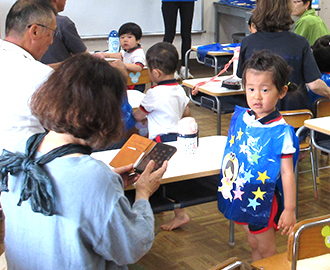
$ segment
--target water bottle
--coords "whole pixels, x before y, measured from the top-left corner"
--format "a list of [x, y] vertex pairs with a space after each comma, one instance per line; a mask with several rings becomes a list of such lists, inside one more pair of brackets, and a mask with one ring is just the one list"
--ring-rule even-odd
[[198, 132], [198, 126], [196, 120], [192, 117], [185, 117], [178, 121], [178, 135], [177, 139], [178, 143], [178, 150], [182, 153], [186, 154], [187, 155], [193, 155], [196, 153], [198, 146], [199, 133]]
[[108, 49], [109, 53], [115, 53], [119, 52], [119, 49], [120, 45], [118, 32], [116, 30], [112, 30], [109, 34], [108, 39]]

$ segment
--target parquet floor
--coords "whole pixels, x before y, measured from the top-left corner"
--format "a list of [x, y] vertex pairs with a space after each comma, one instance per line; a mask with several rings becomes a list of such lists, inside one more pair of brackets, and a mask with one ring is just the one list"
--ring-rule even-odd
[[[216, 202], [212, 202], [195, 206], [187, 207], [186, 211], [191, 218], [190, 222], [175, 230], [170, 232], [162, 231], [160, 225], [173, 217], [173, 211], [160, 213], [155, 215], [156, 224], [155, 229], [156, 236], [153, 246], [147, 255], [142, 258], [136, 264], [129, 267], [130, 269], [151, 270], [155, 269], [160, 270], [203, 270], [208, 269], [229, 258], [235, 256], [239, 257], [244, 261], [247, 270], [249, 269], [250, 257], [250, 250], [243, 230], [240, 225], [235, 225], [235, 246], [229, 246], [229, 223], [218, 210]], [[322, 168], [320, 172], [319, 197], [317, 201], [314, 197], [309, 153], [303, 161], [299, 163], [299, 187], [298, 220], [328, 214], [330, 213], [330, 167], [326, 156], [320, 157], [320, 163]], [[198, 107], [191, 103], [190, 106], [192, 116], [197, 120], [201, 137], [216, 134], [216, 114], [204, 108]], [[213, 76], [213, 69], [192, 63], [191, 72], [197, 77]], [[277, 231], [277, 240], [278, 252], [286, 252], [287, 236], [283, 236]], [[226, 114], [222, 116], [222, 134], [227, 134], [231, 114]]]

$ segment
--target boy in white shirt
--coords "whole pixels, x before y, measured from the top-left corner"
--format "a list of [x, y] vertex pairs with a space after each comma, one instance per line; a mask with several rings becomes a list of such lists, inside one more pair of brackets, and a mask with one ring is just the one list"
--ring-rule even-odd
[[[147, 117], [148, 123], [149, 138], [159, 142], [177, 141], [178, 121], [183, 117], [189, 116], [189, 100], [183, 88], [177, 82], [174, 77], [175, 72], [178, 64], [178, 53], [176, 49], [172, 44], [165, 42], [159, 42], [148, 49], [146, 56], [150, 79], [157, 84], [147, 91], [146, 95], [142, 101], [139, 108], [134, 113], [135, 120], [140, 121]], [[174, 209], [175, 217], [165, 224], [161, 226], [163, 230], [172, 230], [190, 221], [190, 219], [184, 209]]]

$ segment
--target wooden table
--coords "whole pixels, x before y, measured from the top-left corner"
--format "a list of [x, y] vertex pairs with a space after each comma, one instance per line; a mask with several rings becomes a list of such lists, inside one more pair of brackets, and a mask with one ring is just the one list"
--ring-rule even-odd
[[313, 130], [324, 133], [325, 134], [330, 135], [330, 116], [326, 116], [328, 117], [322, 117], [309, 119], [304, 121], [304, 126]]
[[[182, 181], [184, 181], [186, 190], [189, 186], [189, 180], [193, 181], [198, 178], [216, 175], [220, 173], [222, 158], [227, 139], [227, 137], [217, 135], [199, 138], [199, 146], [195, 154], [190, 156], [182, 153], [181, 152], [177, 142], [170, 142], [169, 144], [177, 147], [178, 151], [174, 155], [169, 161], [167, 170], [164, 175], [162, 181], [162, 186], [167, 184], [176, 183], [180, 183], [182, 186]], [[94, 158], [102, 161], [110, 167], [109, 163], [119, 151], [119, 149], [111, 150], [92, 153], [91, 156]], [[230, 222], [229, 245], [234, 245], [234, 226], [233, 222]], [[131, 186], [125, 189], [130, 192], [135, 187]], [[202, 199], [199, 203], [203, 203]]]
[[[242, 88], [239, 90], [231, 90], [224, 87], [221, 87], [222, 83], [222, 80], [224, 80], [230, 77], [232, 77], [232, 75], [230, 76], [219, 76], [217, 80], [217, 81], [210, 82], [198, 88], [199, 92], [207, 94], [215, 98], [217, 105], [215, 109], [214, 110], [216, 111], [217, 115], [217, 134], [220, 135], [221, 133], [221, 104], [220, 97], [227, 96], [240, 95], [244, 94], [244, 92]], [[191, 89], [197, 84], [201, 82], [203, 82], [208, 80], [211, 78], [201, 78], [197, 79], [183, 80], [182, 85]], [[202, 104], [198, 104], [191, 93], [190, 89], [189, 91], [189, 95], [191, 100], [195, 103], [199, 105], [203, 105]]]

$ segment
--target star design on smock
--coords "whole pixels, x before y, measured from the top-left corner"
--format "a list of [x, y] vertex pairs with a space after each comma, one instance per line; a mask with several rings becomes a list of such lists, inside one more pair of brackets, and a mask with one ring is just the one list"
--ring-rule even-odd
[[233, 191], [235, 195], [234, 197], [234, 201], [236, 199], [240, 199], [242, 202], [242, 195], [246, 192], [241, 191], [240, 187], [239, 189]]
[[229, 142], [231, 147], [234, 143], [235, 136], [233, 135], [231, 135], [231, 140]]
[[252, 162], [250, 163], [255, 162], [257, 164], [258, 164], [258, 160], [261, 156], [260, 157], [256, 151], [252, 156]]
[[254, 211], [255, 210], [257, 209], [255, 208], [261, 204], [257, 202], [256, 199], [252, 199], [248, 198], [249, 202], [248, 206], [246, 207], [253, 207]]
[[241, 127], [240, 130], [236, 133], [238, 133], [237, 138], [237, 140], [241, 140], [241, 136], [244, 134], [241, 130]]
[[258, 171], [259, 176], [258, 177], [256, 180], [260, 180], [264, 183], [262, 184], [265, 184], [265, 180], [267, 179], [271, 179], [269, 178], [271, 177], [267, 176], [267, 170], [262, 173]]
[[244, 178], [238, 177], [235, 182], [236, 183], [236, 187], [244, 187]]
[[257, 190], [258, 191], [255, 191], [251, 192], [255, 195], [255, 199], [256, 201], [259, 197], [261, 200], [264, 200], [263, 196], [266, 192], [261, 191], [259, 186]]
[[246, 154], [247, 153], [248, 145], [247, 146], [244, 140], [243, 144], [239, 145], [240, 146], [240, 150], [239, 153], [243, 153]]
[[250, 182], [250, 181], [253, 176], [252, 172], [251, 174], [251, 168], [249, 171], [244, 173], [244, 180], [245, 178], [246, 182]]

